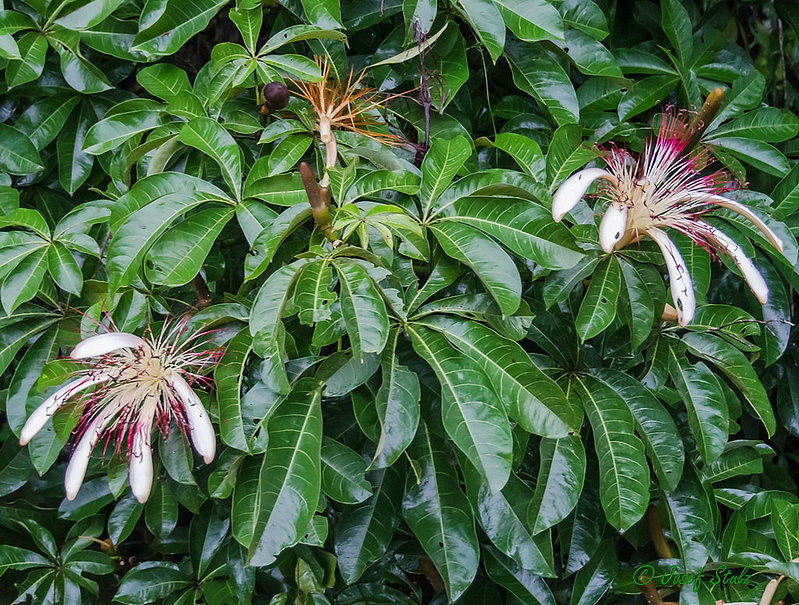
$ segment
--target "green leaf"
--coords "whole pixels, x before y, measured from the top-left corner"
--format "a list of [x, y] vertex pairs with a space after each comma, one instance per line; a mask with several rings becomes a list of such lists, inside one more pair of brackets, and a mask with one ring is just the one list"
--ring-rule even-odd
[[61, 242], [55, 241], [48, 247], [47, 258], [48, 269], [56, 285], [63, 290], [79, 296], [83, 286], [83, 277], [81, 270], [70, 251]]
[[178, 506], [168, 482], [158, 481], [154, 486], [145, 506], [145, 522], [148, 529], [156, 536], [163, 539], [170, 535], [176, 526], [178, 518]]
[[488, 483], [492, 491], [497, 491], [505, 485], [509, 476], [512, 456], [512, 442], [509, 423], [503, 406], [489, 386], [485, 377], [477, 365], [450, 345], [444, 336], [424, 327], [415, 324], [408, 327], [414, 349], [433, 369], [439, 381], [441, 390], [441, 410], [444, 427], [450, 437]]
[[550, 590], [538, 573], [524, 568], [495, 550], [495, 549], [487, 545], [483, 550], [484, 555], [483, 560], [487, 574], [493, 581], [502, 586], [521, 603], [533, 605], [555, 605], [556, 601]]
[[275, 147], [269, 157], [268, 166], [268, 176], [274, 176], [285, 172], [291, 169], [302, 157], [313, 142], [313, 138], [306, 133], [299, 134], [290, 134], [281, 140]]
[[681, 61], [686, 65], [690, 59], [693, 53], [693, 28], [688, 13], [679, 0], [664, 0], [661, 4], [661, 25], [663, 29]]
[[375, 453], [369, 468], [384, 468], [392, 465], [411, 443], [416, 433], [420, 418], [420, 410], [419, 406], [421, 393], [418, 375], [399, 363], [396, 349], [400, 333], [395, 330], [387, 347], [383, 351], [381, 362], [382, 383], [375, 397], [375, 405], [381, 430]]
[[122, 579], [113, 600], [126, 605], [139, 605], [143, 603], [151, 603], [168, 596], [191, 585], [192, 580], [179, 571], [176, 564], [164, 561], [153, 561], [143, 563], [128, 572]]
[[62, 129], [71, 112], [81, 99], [78, 95], [65, 98], [53, 97], [40, 101], [29, 106], [16, 121], [15, 127], [29, 138], [36, 148], [40, 150], [53, 141]]
[[89, 103], [82, 103], [79, 109], [74, 112], [67, 121], [56, 140], [59, 170], [59, 182], [66, 192], [71, 195], [84, 183], [89, 176], [94, 163], [94, 157], [84, 150], [85, 137], [95, 118], [95, 114]]
[[289, 265], [284, 266], [272, 273], [261, 287], [256, 295], [251, 311], [249, 324], [250, 332], [254, 339], [253, 348], [260, 355], [271, 349], [277, 339], [279, 323], [290, 296], [292, 288], [307, 260], [301, 259]]
[[67, 84], [77, 91], [84, 94], [95, 94], [114, 89], [105, 74], [96, 66], [66, 47], [56, 46], [56, 50], [60, 56], [60, 65], [62, 74]]
[[195, 515], [192, 519], [189, 528], [189, 541], [190, 553], [193, 567], [199, 577], [205, 575], [212, 560], [217, 554], [223, 541], [227, 537], [230, 526], [230, 520], [223, 508], [214, 504], [209, 503], [204, 506], [199, 515]]
[[392, 190], [411, 195], [416, 193], [419, 189], [419, 177], [411, 172], [388, 170], [374, 170], [358, 178], [350, 187], [345, 198], [345, 203], [350, 203], [364, 197], [380, 197], [373, 194], [381, 191]]
[[701, 457], [706, 464], [712, 464], [722, 453], [727, 443], [729, 420], [724, 394], [716, 377], [705, 364], [700, 362], [692, 366], [672, 348], [670, 352], [669, 371], [676, 388], [687, 407], [689, 425], [696, 441]]
[[364, 501], [372, 495], [370, 483], [365, 479], [366, 465], [362, 457], [345, 445], [325, 436], [322, 441], [321, 452], [321, 483], [322, 491], [336, 502], [347, 504], [356, 504]]
[[507, 27], [519, 38], [528, 42], [543, 40], [563, 41], [564, 35], [562, 19], [556, 8], [545, 0], [494, 0], [502, 16]]
[[796, 136], [799, 131], [799, 118], [793, 113], [772, 107], [765, 107], [743, 114], [724, 125], [708, 133], [705, 139], [709, 141], [721, 136], [730, 136], [756, 139], [771, 142], [780, 142], [788, 140]]
[[343, 27], [341, 21], [341, 15], [340, 0], [302, 0], [303, 9], [308, 20], [314, 25], [322, 28], [331, 29], [339, 28]]
[[312, 212], [310, 206], [303, 204], [288, 207], [259, 233], [252, 245], [252, 253], [245, 261], [245, 275], [247, 281], [255, 279], [264, 272], [272, 260], [279, 246], [290, 234], [311, 217]]
[[166, 0], [166, 2], [158, 5], [160, 14], [154, 21], [147, 19], [149, 25], [138, 32], [133, 41], [132, 51], [141, 51], [151, 55], [162, 56], [173, 54], [187, 41], [195, 34], [205, 29], [213, 16], [226, 4], [226, 0]]
[[488, 235], [498, 240], [512, 251], [549, 269], [568, 269], [585, 257], [574, 244], [573, 237], [566, 227], [553, 221], [550, 212], [542, 206], [526, 201], [472, 197], [460, 200], [455, 203], [456, 214], [448, 219], [476, 227]]
[[132, 495], [129, 495], [118, 501], [108, 518], [108, 535], [112, 542], [116, 545], [120, 544], [131, 534], [143, 511], [144, 506], [135, 499]]
[[149, 249], [170, 225], [175, 220], [186, 212], [208, 200], [208, 195], [201, 192], [170, 193], [157, 198], [153, 201], [129, 215], [116, 230], [109, 246], [107, 269], [110, 290], [114, 291], [133, 282], [139, 272], [142, 260]]
[[144, 99], [132, 99], [121, 103], [115, 106], [104, 119], [93, 125], [85, 135], [84, 142], [84, 151], [94, 155], [99, 155], [119, 146], [129, 139], [141, 133], [155, 128], [160, 122], [160, 112], [161, 106], [155, 101]]
[[609, 523], [619, 531], [625, 531], [641, 519], [649, 502], [649, 472], [644, 454], [643, 444], [634, 434], [633, 417], [623, 399], [615, 392], [591, 377], [575, 377], [575, 383], [591, 426], [600, 468], [600, 499]]
[[6, 81], [9, 89], [30, 82], [39, 78], [43, 71], [48, 45], [46, 37], [37, 32], [26, 32], [17, 42], [22, 60], [10, 59], [6, 71]]
[[623, 122], [651, 108], [664, 99], [676, 86], [679, 80], [676, 76], [666, 75], [653, 75], [637, 81], [622, 98], [618, 106], [619, 121]]
[[467, 265], [475, 272], [500, 307], [504, 314], [511, 315], [518, 309], [521, 299], [521, 279], [513, 261], [504, 250], [491, 239], [472, 227], [449, 221], [440, 221], [430, 226], [431, 230], [446, 254], [454, 259]]
[[504, 401], [510, 416], [526, 430], [535, 434], [554, 438], [566, 436], [567, 432], [577, 430], [582, 420], [572, 408], [559, 386], [550, 378], [534, 365], [529, 356], [517, 343], [502, 337], [489, 328], [475, 322], [445, 315], [435, 315], [421, 319], [417, 323], [441, 332], [457, 348], [479, 366], [490, 382], [497, 396]]
[[769, 436], [773, 435], [776, 428], [776, 421], [768, 397], [762, 384], [753, 368], [744, 355], [732, 345], [713, 335], [701, 333], [690, 333], [685, 335], [682, 340], [693, 354], [704, 358], [724, 373], [727, 377], [742, 393], [764, 425]]
[[364, 353], [380, 353], [384, 348], [388, 339], [389, 325], [385, 303], [367, 271], [359, 264], [352, 262], [336, 262], [335, 267], [339, 276], [341, 287], [341, 309], [355, 357], [362, 357]]
[[624, 284], [624, 289], [630, 308], [630, 324], [631, 344], [635, 350], [642, 345], [651, 332], [654, 324], [655, 316], [655, 303], [649, 290], [647, 282], [638, 267], [625, 261], [621, 261], [620, 266]]
[[597, 40], [602, 40], [609, 34], [609, 30], [607, 20], [602, 10], [591, 0], [565, 0], [558, 5], [561, 12], [564, 23], [575, 29], [582, 31], [590, 35]]
[[666, 489], [675, 489], [682, 474], [685, 458], [683, 443], [677, 427], [668, 410], [653, 396], [651, 392], [638, 381], [625, 373], [607, 368], [596, 368], [591, 371], [593, 377], [615, 392], [627, 405], [633, 416], [637, 433], [643, 441], [655, 472], [662, 486]]
[[501, 14], [492, 0], [457, 0], [464, 11], [467, 19], [494, 62], [501, 56], [505, 44], [506, 30]]
[[551, 191], [573, 172], [595, 158], [595, 152], [582, 140], [582, 130], [580, 126], [575, 124], [566, 124], [556, 129], [549, 146], [546, 158], [546, 168], [547, 180]]
[[[579, 122], [579, 105], [574, 88], [567, 74], [553, 58], [537, 45], [532, 45], [509, 41], [506, 44], [506, 57], [510, 65], [513, 79], [517, 87], [533, 96], [552, 116], [559, 125]], [[547, 5], [554, 11], [554, 7]], [[536, 4], [537, 0], [530, 5]]]
[[47, 248], [39, 248], [26, 256], [4, 280], [0, 288], [0, 300], [7, 314], [11, 314], [18, 306], [34, 297], [45, 275], [47, 268]]
[[540, 145], [534, 140], [525, 135], [508, 132], [496, 134], [493, 141], [485, 137], [481, 137], [474, 142], [478, 145], [486, 145], [494, 147], [508, 153], [527, 174], [540, 181], [544, 181], [544, 159]]
[[10, 174], [19, 175], [31, 174], [44, 169], [44, 165], [35, 146], [27, 136], [15, 128], [6, 124], [0, 124], [0, 170]]
[[611, 324], [616, 314], [617, 301], [621, 287], [621, 272], [618, 261], [614, 255], [608, 255], [598, 266], [591, 278], [591, 282], [576, 317], [575, 322], [578, 334], [583, 341], [598, 335]]
[[775, 200], [776, 204], [773, 211], [773, 215], [775, 219], [782, 220], [794, 213], [799, 207], [799, 164], [796, 164], [775, 186], [771, 196]]
[[311, 380], [300, 380], [290, 395], [279, 406], [270, 418], [268, 427], [269, 435], [269, 444], [261, 469], [258, 482], [258, 500], [260, 509], [249, 548], [249, 564], [258, 566], [269, 565], [283, 549], [294, 544], [304, 536], [307, 527], [313, 516], [320, 493], [320, 466], [322, 431], [321, 400], [320, 391]]
[[238, 333], [227, 345], [224, 354], [214, 372], [214, 379], [217, 389], [217, 396], [219, 404], [220, 416], [224, 421], [220, 423], [220, 435], [223, 442], [230, 446], [246, 452], [250, 449], [242, 411], [242, 389], [248, 357], [252, 350], [252, 338], [246, 329]]
[[210, 250], [222, 230], [235, 213], [231, 206], [218, 206], [200, 210], [190, 215], [162, 236], [158, 240], [148, 251], [145, 258], [145, 274], [152, 283], [175, 287], [188, 283], [199, 273]]
[[752, 138], [724, 136], [712, 139], [712, 146], [718, 147], [744, 162], [766, 173], [779, 177], [785, 177], [791, 168], [787, 159], [777, 148], [765, 142]]
[[42, 555], [26, 549], [14, 546], [4, 544], [0, 546], [0, 575], [7, 570], [23, 570], [42, 566], [46, 567], [51, 565], [50, 561]]
[[581, 72], [588, 75], [620, 78], [624, 75], [615, 57], [605, 46], [588, 34], [578, 30], [566, 30], [565, 35], [565, 43], [563, 43], [563, 49]]
[[555, 525], [567, 517], [575, 507], [582, 491], [585, 472], [585, 451], [579, 436], [571, 435], [558, 439], [541, 439], [539, 450], [539, 468], [534, 496], [529, 502], [528, 518], [533, 534], [537, 534]]
[[258, 55], [264, 55], [270, 53], [284, 45], [299, 41], [313, 39], [328, 39], [340, 41], [346, 41], [346, 34], [332, 29], [326, 29], [312, 25], [301, 24], [288, 27], [276, 33], [270, 37], [258, 52]]
[[228, 15], [242, 35], [242, 39], [246, 47], [251, 53], [255, 53], [258, 39], [262, 24], [263, 18], [263, 8], [258, 4], [256, 8], [252, 8], [241, 6], [231, 9]]
[[419, 468], [420, 482], [416, 482], [410, 473], [406, 484], [402, 507], [405, 520], [442, 577], [449, 599], [453, 602], [469, 587], [477, 571], [479, 560], [478, 542], [471, 510], [459, 487], [441, 440], [430, 433], [424, 422], [420, 427], [409, 454]]
[[218, 164], [227, 183], [237, 199], [241, 199], [241, 182], [242, 178], [241, 165], [241, 152], [236, 142], [223, 126], [214, 120], [203, 117], [198, 117], [190, 120], [181, 130], [178, 136], [178, 140], [197, 149], [210, 156]]
[[168, 102], [182, 93], [191, 91], [191, 86], [186, 72], [182, 69], [174, 65], [167, 63], [161, 63], [149, 66], [137, 72], [136, 77], [137, 82], [148, 92], [154, 96], [164, 100]]
[[700, 573], [710, 556], [717, 557], [719, 553], [713, 553], [711, 548], [716, 532], [713, 521], [715, 505], [709, 499], [706, 491], [689, 465], [676, 491], [666, 492], [666, 501], [672, 528], [671, 535], [680, 548], [686, 571]]
[[398, 522], [398, 510], [401, 500], [402, 478], [394, 467], [372, 472], [370, 476], [373, 495], [359, 505], [348, 508], [347, 514], [342, 516], [336, 524], [335, 541], [335, 549], [339, 570], [347, 583], [355, 583], [361, 576], [368, 565], [382, 557], [388, 548], [394, 529]]

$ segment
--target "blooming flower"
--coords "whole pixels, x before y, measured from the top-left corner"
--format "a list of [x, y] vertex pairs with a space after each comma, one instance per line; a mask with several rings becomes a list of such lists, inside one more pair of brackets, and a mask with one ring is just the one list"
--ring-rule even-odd
[[208, 464], [214, 459], [216, 445], [214, 430], [207, 412], [189, 383], [195, 380], [206, 381], [205, 377], [192, 371], [199, 371], [215, 363], [219, 355], [218, 349], [203, 349], [202, 333], [187, 335], [187, 318], [171, 326], [165, 325], [160, 335], [156, 337], [150, 331], [145, 338], [122, 332], [110, 332], [92, 336], [79, 343], [69, 355], [76, 360], [84, 360], [85, 368], [79, 371], [77, 377], [47, 398], [30, 416], [21, 431], [20, 444], [26, 445], [57, 410], [69, 402], [84, 406], [77, 428], [80, 437], [68, 464], [65, 479], [66, 498], [71, 500], [75, 498], [83, 482], [92, 451], [100, 440], [113, 441], [118, 452], [125, 442], [127, 449], [130, 485], [134, 495], [142, 504], [149, 497], [153, 479], [152, 445], [151, 438], [154, 424], [164, 436], [168, 433], [172, 420], [187, 433], [197, 451]]
[[680, 325], [686, 325], [693, 319], [696, 303], [692, 281], [680, 252], [663, 229], [670, 228], [682, 233], [715, 256], [723, 252], [731, 257], [759, 301], [764, 304], [768, 301], [768, 288], [763, 278], [740, 246], [718, 229], [699, 217], [717, 208], [726, 208], [745, 217], [761, 232], [776, 249], [782, 251], [782, 242], [764, 222], [746, 206], [723, 196], [728, 180], [722, 170], [709, 173], [705, 170], [711, 159], [706, 149], [691, 155], [687, 146], [686, 127], [680, 116], [667, 116], [663, 121], [657, 135], [648, 141], [642, 156], [636, 159], [626, 150], [612, 147], [604, 153], [605, 168], [590, 168], [582, 170], [569, 177], [559, 188], [553, 197], [552, 216], [557, 223], [579, 202], [594, 181], [602, 180], [597, 194], [610, 201], [599, 226], [599, 242], [605, 252], [609, 253], [647, 234], [660, 248], [668, 269], [673, 300]]

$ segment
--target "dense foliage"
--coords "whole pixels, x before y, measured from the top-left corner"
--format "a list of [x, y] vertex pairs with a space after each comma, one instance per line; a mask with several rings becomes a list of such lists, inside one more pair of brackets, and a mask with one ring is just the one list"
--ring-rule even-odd
[[[799, 430], [799, 360], [793, 323], [798, 260], [799, 160], [799, 9], [791, 0], [768, 2], [717, 0], [237, 0], [8, 0], [0, 12], [0, 372], [0, 419], [0, 603], [508, 603], [758, 603], [768, 586], [774, 603], [799, 594], [799, 492], [792, 469]], [[678, 115], [689, 121], [716, 88], [724, 95], [694, 127], [705, 162], [697, 171], [724, 169], [726, 196], [751, 208], [783, 244], [779, 252], [746, 217], [719, 206], [702, 218], [739, 245], [768, 285], [765, 305], [753, 295], [730, 256], [711, 254], [683, 233], [669, 231], [692, 279], [697, 310], [678, 324], [670, 312], [669, 266], [655, 241], [646, 237], [606, 254], [598, 233], [607, 200], [590, 193], [559, 223], [552, 219], [552, 193], [579, 168], [603, 166], [601, 153], [623, 148], [638, 156], [662, 120]], [[107, 330], [157, 335], [164, 324], [201, 331], [213, 370], [191, 384], [202, 405], [183, 392], [153, 432], [154, 481], [133, 494], [128, 482], [142, 448], [122, 426], [96, 447], [80, 490], [64, 498], [65, 470], [92, 408], [79, 398], [57, 409], [32, 439], [21, 430], [35, 409], [86, 366], [68, 357], [80, 340]], [[191, 413], [204, 407], [212, 417], [216, 451], [195, 434]], [[674, 566], [707, 579], [693, 584], [666, 577]], [[159, 379], [155, 346], [139, 372]], [[749, 576], [744, 583], [711, 581], [726, 569]]]

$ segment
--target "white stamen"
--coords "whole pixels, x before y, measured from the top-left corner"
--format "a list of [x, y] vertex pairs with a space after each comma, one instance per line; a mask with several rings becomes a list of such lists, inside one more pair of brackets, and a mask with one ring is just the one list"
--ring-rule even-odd
[[97, 373], [82, 377], [70, 382], [45, 399], [30, 416], [23, 427], [20, 434], [20, 445], [26, 445], [41, 429], [55, 412], [75, 394], [99, 383], [109, 380], [109, 375], [101, 373]]
[[171, 384], [179, 401], [183, 403], [192, 442], [196, 450], [203, 458], [206, 463], [210, 463], [213, 459], [215, 454], [215, 434], [209, 416], [195, 392], [181, 376], [175, 374], [171, 379]]
[[146, 341], [135, 335], [122, 332], [108, 332], [110, 333], [99, 334], [88, 338], [78, 343], [72, 351], [70, 355], [73, 359], [81, 359], [104, 355], [123, 348], [138, 348], [148, 346]]
[[612, 202], [604, 214], [599, 227], [599, 241], [602, 248], [606, 253], [611, 253], [614, 249], [616, 244], [621, 240], [625, 233], [627, 225], [628, 211], [628, 205]]
[[678, 314], [678, 321], [681, 326], [689, 324], [694, 317], [696, 306], [696, 301], [692, 281], [683, 259], [676, 246], [662, 230], [653, 227], [647, 230], [647, 234], [658, 244], [666, 263], [669, 274], [673, 301]]
[[145, 426], [139, 427], [134, 431], [129, 460], [129, 481], [133, 495], [141, 503], [145, 503], [149, 497], [153, 481], [153, 473], [152, 450], [150, 442], [151, 423]]
[[768, 300], [769, 290], [765, 280], [741, 247], [724, 233], [708, 224], [700, 221], [700, 224], [707, 237], [713, 240], [724, 252], [730, 256], [742, 274], [754, 294], [761, 304], [767, 304]]
[[592, 183], [599, 178], [604, 178], [616, 183], [616, 178], [611, 173], [603, 169], [597, 168], [588, 168], [580, 171], [572, 175], [563, 182], [553, 196], [552, 211], [553, 218], [556, 222], [560, 222], [565, 215], [577, 204], [584, 195]]

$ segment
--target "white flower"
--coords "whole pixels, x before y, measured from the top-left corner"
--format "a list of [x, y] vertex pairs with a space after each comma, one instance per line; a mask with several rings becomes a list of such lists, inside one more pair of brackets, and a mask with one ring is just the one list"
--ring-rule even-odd
[[607, 168], [590, 168], [579, 171], [565, 180], [553, 197], [552, 216], [558, 223], [580, 200], [594, 181], [603, 180], [597, 193], [610, 201], [599, 226], [599, 242], [605, 252], [609, 253], [646, 235], [655, 240], [663, 255], [669, 272], [672, 295], [680, 326], [692, 322], [696, 306], [692, 281], [681, 254], [663, 229], [671, 228], [683, 233], [712, 254], [724, 253], [731, 257], [759, 301], [764, 305], [768, 299], [768, 288], [763, 278], [740, 246], [718, 229], [698, 217], [718, 207], [730, 209], [748, 219], [777, 250], [782, 251], [782, 242], [766, 224], [746, 206], [718, 194], [727, 191], [722, 184], [726, 176], [720, 171], [707, 174], [703, 171], [711, 160], [705, 150], [692, 154], [688, 154], [684, 135], [686, 128], [680, 117], [666, 116], [656, 137], [650, 139], [642, 156], [636, 159], [627, 151], [613, 147], [603, 155]]
[[202, 333], [187, 334], [187, 318], [170, 327], [166, 325], [158, 337], [149, 334], [146, 338], [123, 332], [110, 332], [89, 337], [78, 344], [70, 354], [73, 359], [86, 361], [78, 377], [48, 397], [29, 417], [20, 434], [20, 444], [26, 445], [57, 410], [69, 402], [84, 406], [77, 430], [80, 436], [67, 468], [65, 479], [66, 498], [71, 500], [75, 498], [83, 482], [93, 449], [101, 439], [114, 442], [118, 452], [125, 443], [127, 449], [130, 485], [134, 495], [142, 504], [149, 496], [153, 482], [152, 431], [154, 424], [165, 435], [173, 421], [188, 434], [194, 447], [207, 464], [213, 460], [216, 446], [215, 433], [208, 414], [188, 381], [207, 379], [191, 370], [199, 371], [214, 364], [220, 355], [218, 349], [202, 349]]

